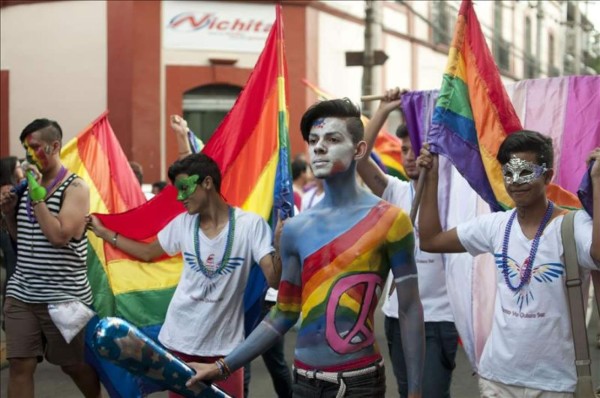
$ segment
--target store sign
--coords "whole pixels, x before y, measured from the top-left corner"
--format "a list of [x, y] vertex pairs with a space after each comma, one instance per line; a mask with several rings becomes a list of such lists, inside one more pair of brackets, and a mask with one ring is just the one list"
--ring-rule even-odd
[[165, 48], [174, 49], [208, 50], [242, 52], [255, 52], [259, 53], [262, 49], [271, 27], [275, 19], [275, 7], [271, 4], [261, 4], [201, 1], [197, 2], [179, 1], [163, 1], [163, 44]]

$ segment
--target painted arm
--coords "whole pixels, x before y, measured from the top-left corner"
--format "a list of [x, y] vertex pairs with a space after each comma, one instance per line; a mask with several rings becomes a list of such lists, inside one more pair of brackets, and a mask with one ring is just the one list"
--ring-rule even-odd
[[151, 261], [165, 254], [165, 253], [157, 239], [149, 243], [136, 241], [125, 237], [107, 229], [96, 216], [92, 215], [87, 217], [89, 229], [100, 238], [112, 244], [119, 249], [136, 258], [146, 262]]
[[282, 264], [281, 257], [279, 253], [279, 242], [283, 227], [284, 222], [279, 217], [275, 229], [275, 241], [274, 243], [276, 251], [264, 257], [259, 261], [259, 265], [261, 268], [269, 286], [272, 288], [277, 289], [280, 283], [282, 272]]
[[90, 205], [89, 188], [81, 178], [74, 179], [64, 193], [62, 206], [57, 216], [53, 215], [43, 201], [34, 206], [34, 212], [43, 233], [50, 243], [55, 247], [62, 247], [69, 243], [73, 238], [80, 238], [84, 235], [86, 227], [86, 215], [88, 214]]
[[592, 238], [592, 244], [590, 250], [590, 255], [596, 262], [600, 262], [600, 147], [598, 147], [593, 150], [588, 158], [588, 162], [595, 161], [595, 162], [591, 170], [591, 177], [593, 189], [593, 209]]
[[[257, 326], [246, 340], [223, 359], [228, 369], [232, 372], [248, 363], [268, 349], [295, 324], [300, 314], [301, 302], [301, 264], [295, 246], [296, 239], [291, 230], [291, 226], [287, 225], [283, 231], [281, 242], [281, 252], [283, 264], [282, 279], [279, 288], [277, 303], [261, 323]], [[197, 372], [186, 384], [188, 387], [201, 380], [214, 380], [222, 376], [218, 366], [214, 364], [187, 363]]]
[[374, 161], [370, 157], [377, 136], [383, 125], [392, 111], [399, 108], [401, 102], [400, 98], [401, 94], [400, 89], [396, 88], [387, 91], [385, 97], [381, 102], [379, 107], [374, 115], [365, 128], [365, 134], [364, 139], [367, 143], [367, 152], [364, 157], [360, 159], [357, 165], [357, 170], [361, 178], [375, 195], [381, 197], [387, 186], [387, 178], [385, 174]]
[[437, 155], [430, 154], [428, 144], [424, 144], [417, 162], [418, 166], [426, 169], [428, 171], [420, 178], [425, 178], [425, 182], [421, 199], [418, 219], [420, 246], [421, 250], [433, 253], [453, 253], [464, 252], [467, 250], [462, 246], [455, 228], [448, 231], [443, 231], [440, 223], [438, 201], [438, 160]]
[[178, 159], [182, 159], [191, 154], [192, 154], [188, 139], [188, 128], [187, 121], [178, 115], [170, 115], [170, 124], [176, 135], [176, 139], [178, 148]]
[[[422, 388], [422, 376], [425, 353], [425, 340], [423, 310], [419, 295], [417, 271], [414, 255], [414, 237], [411, 224], [407, 215], [403, 214], [401, 219], [397, 220], [393, 227], [401, 230], [408, 231], [401, 239], [389, 245], [388, 252], [398, 299], [398, 318], [406, 367], [408, 387], [408, 398], [421, 398]], [[402, 235], [398, 231], [393, 235]]]

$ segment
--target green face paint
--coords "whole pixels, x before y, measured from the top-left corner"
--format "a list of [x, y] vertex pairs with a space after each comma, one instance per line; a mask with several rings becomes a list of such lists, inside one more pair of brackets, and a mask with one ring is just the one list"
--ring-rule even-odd
[[198, 185], [197, 183], [199, 179], [199, 175], [193, 175], [185, 178], [181, 178], [175, 182], [175, 186], [178, 192], [177, 200], [185, 200], [191, 196], [195, 191]]

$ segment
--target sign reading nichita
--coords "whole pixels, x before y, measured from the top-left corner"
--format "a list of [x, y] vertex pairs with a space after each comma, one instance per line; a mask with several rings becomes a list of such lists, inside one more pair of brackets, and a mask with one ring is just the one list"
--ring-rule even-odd
[[197, 2], [183, 1], [163, 1], [162, 19], [163, 27], [163, 47], [171, 49], [210, 50], [238, 52], [261, 52], [271, 27], [275, 19], [275, 8], [273, 4], [240, 3], [201, 1]]

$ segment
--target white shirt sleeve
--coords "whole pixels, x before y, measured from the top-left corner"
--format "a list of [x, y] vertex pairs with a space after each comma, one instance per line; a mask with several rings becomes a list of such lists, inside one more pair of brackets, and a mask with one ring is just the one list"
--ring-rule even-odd
[[581, 210], [576, 212], [574, 222], [574, 235], [578, 260], [579, 265], [584, 268], [588, 268], [594, 270], [600, 269], [600, 263], [596, 263], [591, 256], [592, 234], [593, 220], [585, 211]]
[[504, 214], [492, 213], [477, 217], [467, 222], [457, 225], [457, 234], [461, 243], [470, 254], [474, 256], [484, 253], [494, 253], [494, 243], [495, 239], [500, 232], [501, 220], [499, 216], [503, 216]]
[[172, 256], [181, 252], [181, 245], [182, 243], [181, 234], [187, 231], [184, 224], [186, 213], [182, 213], [169, 222], [157, 235], [158, 241], [162, 248], [168, 255]]
[[257, 263], [266, 255], [271, 253], [275, 251], [271, 243], [272, 241], [272, 232], [270, 228], [263, 218], [259, 216], [255, 216], [255, 220], [253, 228], [253, 232], [251, 237], [252, 253], [254, 261]]
[[401, 180], [393, 176], [387, 175], [387, 185], [381, 197], [382, 199], [403, 209], [405, 212], [410, 213], [410, 208], [412, 204], [412, 200], [411, 189], [410, 183]]

